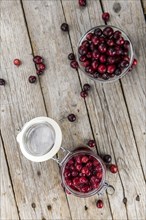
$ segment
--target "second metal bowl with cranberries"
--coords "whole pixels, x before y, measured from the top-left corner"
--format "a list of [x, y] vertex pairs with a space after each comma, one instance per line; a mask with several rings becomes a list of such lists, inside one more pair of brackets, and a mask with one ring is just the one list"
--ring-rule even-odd
[[84, 34], [81, 38], [78, 45], [78, 53], [77, 57], [80, 69], [90, 78], [97, 81], [102, 82], [112, 82], [117, 80], [125, 75], [130, 69], [132, 65], [134, 57], [133, 46], [130, 39], [124, 31], [114, 26], [105, 25], [101, 25], [91, 29]]

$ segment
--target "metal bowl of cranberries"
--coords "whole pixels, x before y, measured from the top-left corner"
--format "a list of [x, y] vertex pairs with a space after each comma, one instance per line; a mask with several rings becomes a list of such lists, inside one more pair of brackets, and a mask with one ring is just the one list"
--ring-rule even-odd
[[125, 75], [131, 68], [133, 63], [134, 57], [133, 47], [131, 41], [124, 31], [114, 26], [105, 25], [101, 25], [93, 28], [86, 32], [81, 38], [78, 45], [78, 53], [77, 57], [80, 69], [90, 78], [96, 81], [103, 82], [113, 82], [119, 79]]
[[100, 157], [97, 156], [94, 152], [89, 149], [89, 151], [86, 147], [86, 150], [84, 149], [77, 150], [69, 155], [62, 164], [61, 169], [62, 183], [67, 193], [72, 194], [75, 196], [82, 197], [84, 198], [89, 197], [97, 193], [98, 194], [102, 194], [105, 189], [107, 189], [108, 185], [105, 180], [106, 169], [104, 164]]

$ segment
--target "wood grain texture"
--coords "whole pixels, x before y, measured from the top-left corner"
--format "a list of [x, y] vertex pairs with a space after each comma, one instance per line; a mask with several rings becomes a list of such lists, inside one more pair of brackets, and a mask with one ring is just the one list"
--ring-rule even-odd
[[[35, 75], [36, 70], [32, 61], [32, 53], [28, 36], [20, 3], [19, 1], [2, 1], [1, 8], [2, 23], [1, 27], [2, 47], [2, 66], [1, 77], [5, 79], [7, 83], [5, 87], [1, 87], [1, 96], [2, 100], [1, 107], [1, 123], [2, 135], [10, 169], [11, 178], [13, 183], [16, 200], [20, 216], [22, 220], [35, 219], [70, 219], [70, 214], [68, 210], [68, 206], [65, 195], [60, 185], [60, 181], [58, 165], [51, 161], [43, 163], [31, 163], [23, 156], [16, 142], [16, 137], [23, 125], [29, 120], [38, 116], [46, 116], [46, 113], [39, 83], [33, 84], [28, 83], [28, 77], [31, 75]], [[20, 58], [23, 64], [18, 68], [13, 65], [14, 58]], [[51, 210], [46, 207], [51, 204]], [[4, 216], [8, 216], [6, 212]], [[6, 208], [11, 209], [11, 206]]]
[[14, 195], [10, 179], [7, 165], [5, 156], [3, 147], [1, 137], [0, 139], [1, 163], [0, 175], [1, 179], [1, 198], [0, 203], [1, 201], [0, 210], [0, 219], [4, 220], [7, 219], [12, 219], [19, 220], [19, 217], [18, 212]]
[[[98, 146], [99, 152], [110, 152], [116, 160], [118, 164], [120, 172], [119, 173], [119, 177], [111, 178], [111, 179], [117, 190], [114, 196], [110, 196], [110, 203], [114, 219], [123, 219], [127, 218], [132, 219], [144, 219], [144, 200], [143, 191], [145, 188], [145, 184], [140, 162], [137, 152], [137, 150], [127, 109], [127, 104], [125, 101], [120, 83], [109, 84], [105, 85], [95, 84], [88, 80], [88, 81], [93, 87], [93, 91], [87, 100], [88, 109], [91, 122]], [[70, 32], [71, 40], [74, 49], [76, 52], [76, 46], [82, 34], [90, 28], [103, 23], [101, 19], [101, 13], [98, 1], [92, 1], [88, 2], [88, 8], [84, 9], [81, 12], [77, 7], [75, 2], [62, 0], [62, 1], [67, 22], [72, 28]], [[141, 91], [140, 84], [143, 83], [143, 76], [139, 76], [137, 88], [138, 93], [137, 96], [141, 98]], [[81, 72], [80, 76], [83, 83], [87, 81]], [[140, 114], [144, 115], [144, 111], [143, 107], [138, 109], [139, 113]], [[140, 195], [141, 199], [139, 203], [135, 199], [138, 193]], [[128, 202], [125, 207], [122, 201], [125, 196]], [[143, 138], [141, 131], [137, 131], [137, 136]], [[136, 110], [139, 102], [135, 100], [134, 104]], [[143, 127], [144, 123], [137, 121], [138, 125]], [[130, 88], [136, 86], [131, 83], [128, 84]], [[131, 91], [132, 101], [135, 97]], [[127, 86], [126, 92], [130, 91]], [[144, 67], [144, 63], [142, 61], [142, 66]], [[131, 77], [133, 76], [127, 76], [124, 78]], [[119, 205], [121, 210], [119, 213]], [[113, 3], [109, 2], [109, 5]], [[144, 69], [140, 70], [144, 72]], [[144, 142], [142, 147], [144, 147]]]
[[[79, 95], [81, 90], [79, 79], [76, 71], [71, 69], [69, 63], [67, 59], [68, 54], [72, 51], [68, 35], [67, 33], [63, 33], [60, 29], [60, 25], [65, 21], [60, 1], [33, 1], [29, 2], [27, 1], [23, 1], [23, 4], [27, 22], [35, 54], [39, 54], [44, 57], [47, 65], [47, 69], [43, 77], [41, 77], [41, 85], [43, 89], [43, 92], [47, 110], [49, 115], [50, 116], [58, 120], [61, 126], [63, 133], [63, 146], [69, 149], [72, 149], [82, 144], [86, 143], [88, 139], [92, 138], [92, 134], [90, 126], [84, 101]], [[68, 199], [71, 215], [73, 219], [95, 219], [98, 215], [98, 219], [112, 219], [109, 206], [107, 198], [105, 200], [105, 209], [101, 211], [95, 208], [95, 203], [97, 196], [91, 198], [85, 199], [80, 199], [70, 195], [69, 194]], [[74, 123], [70, 123], [67, 119], [68, 113], [74, 113], [77, 117], [77, 121]], [[62, 158], [62, 153], [59, 151], [59, 158]], [[89, 208], [85, 212], [85, 204]], [[40, 31], [39, 35], [35, 34]]]

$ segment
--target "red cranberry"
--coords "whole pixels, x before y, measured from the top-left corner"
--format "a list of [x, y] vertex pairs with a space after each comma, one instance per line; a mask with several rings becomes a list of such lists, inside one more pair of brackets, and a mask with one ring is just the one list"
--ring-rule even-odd
[[104, 155], [103, 157], [103, 161], [106, 163], [111, 163], [112, 159], [110, 155]]
[[86, 6], [86, 0], [78, 0], [80, 6]]
[[105, 63], [106, 61], [106, 56], [105, 55], [101, 55], [99, 59], [101, 63]]
[[99, 45], [98, 49], [101, 53], [105, 53], [107, 50], [107, 48], [106, 44], [103, 43]]
[[96, 71], [93, 75], [94, 78], [98, 78], [99, 77], [99, 73], [97, 72]]
[[88, 146], [92, 148], [96, 146], [96, 142], [93, 140], [89, 140], [87, 144], [88, 144]]
[[39, 64], [38, 65], [38, 70], [44, 71], [46, 68], [45, 64], [41, 63]]
[[0, 86], [5, 86], [5, 82], [6, 83], [4, 79], [0, 78]]
[[65, 178], [67, 178], [71, 176], [71, 173], [69, 171], [65, 171], [64, 174]]
[[81, 158], [83, 157], [79, 156], [76, 156], [75, 159], [77, 163], [81, 164], [82, 163]]
[[69, 25], [67, 23], [63, 23], [61, 26], [61, 30], [65, 32], [68, 31], [69, 31]]
[[96, 50], [96, 48], [94, 44], [92, 42], [90, 45], [90, 50], [92, 51]]
[[116, 54], [116, 50], [114, 48], [110, 47], [109, 49], [108, 47], [107, 54], [110, 56], [115, 56]]
[[89, 91], [91, 87], [90, 85], [86, 83], [86, 84], [83, 85], [83, 91]]
[[81, 188], [81, 192], [86, 193], [90, 191], [90, 187], [88, 186], [84, 186]]
[[114, 74], [118, 76], [119, 75], [123, 72], [120, 70], [122, 69], [118, 68], [116, 69]]
[[82, 165], [81, 164], [77, 164], [76, 166], [76, 170], [80, 171], [82, 169]]
[[123, 60], [125, 60], [129, 62], [130, 61], [130, 57], [129, 56], [125, 56], [124, 55]]
[[98, 61], [96, 60], [95, 59], [92, 63], [92, 66], [94, 70], [97, 70], [98, 65]]
[[121, 68], [125, 68], [129, 66], [129, 61], [123, 60], [120, 64]]
[[126, 39], [123, 45], [123, 46], [125, 49], [129, 49], [130, 44], [131, 43], [127, 40]]
[[89, 66], [85, 68], [85, 71], [88, 73], [93, 74], [94, 70], [92, 66]]
[[73, 158], [72, 160], [71, 158], [68, 162], [68, 165], [70, 165], [74, 164]]
[[91, 168], [92, 167], [92, 163], [90, 162], [89, 161], [86, 165], [86, 167]]
[[100, 55], [99, 51], [95, 50], [94, 52], [93, 50], [92, 57], [97, 60], [98, 60], [100, 56]]
[[87, 60], [87, 57], [85, 55], [81, 55], [79, 59], [81, 63], [82, 62], [83, 62]]
[[119, 56], [123, 54], [123, 49], [121, 47], [117, 46], [118, 47], [115, 47], [117, 57], [118, 56]]
[[78, 176], [78, 172], [76, 171], [72, 171], [72, 173], [71, 173], [73, 177], [74, 177]]
[[37, 55], [38, 56], [34, 56], [33, 60], [35, 64], [39, 64], [43, 63], [43, 58], [42, 57]]
[[123, 45], [125, 41], [123, 37], [120, 37], [117, 41], [116, 39], [116, 44], [119, 45]]
[[100, 28], [96, 28], [94, 31], [94, 35], [98, 37], [100, 37], [102, 34], [102, 30]]
[[103, 73], [105, 74], [102, 74], [102, 79], [107, 80], [109, 79], [109, 75], [107, 73]]
[[113, 64], [109, 65], [107, 67], [107, 73], [111, 74], [114, 73], [114, 72], [116, 68], [117, 67]]
[[108, 47], [109, 46], [113, 46], [114, 44], [114, 40], [112, 39], [108, 39], [107, 42]]
[[82, 42], [82, 46], [87, 47], [89, 47], [90, 44], [89, 43], [87, 40], [85, 40]]
[[76, 120], [76, 116], [74, 114], [70, 114], [69, 116], [68, 114], [68, 119], [70, 122], [74, 122]]
[[133, 62], [132, 66], [136, 66], [138, 62], [137, 63], [137, 59], [134, 59]]
[[100, 188], [99, 187], [99, 183], [96, 182], [92, 183], [93, 190], [94, 189]]
[[89, 60], [85, 60], [87, 61], [83, 62], [83, 66], [86, 67], [90, 66], [90, 61]]
[[98, 179], [102, 179], [102, 172], [98, 172], [96, 176]]
[[29, 76], [29, 79], [28, 79], [30, 83], [35, 83], [37, 79], [36, 76]]
[[119, 31], [115, 31], [113, 35], [113, 38], [116, 40], [118, 40], [121, 36], [122, 33]]
[[118, 167], [116, 165], [112, 164], [111, 164], [109, 168], [109, 170], [113, 173], [117, 173], [118, 171]]
[[98, 200], [96, 204], [97, 208], [103, 208], [103, 201], [102, 200]]
[[129, 52], [129, 51], [130, 50], [126, 49], [124, 50], [123, 51], [123, 55], [128, 56]]
[[94, 36], [92, 37], [92, 41], [94, 45], [98, 45], [100, 41], [99, 38], [100, 37]]
[[68, 56], [68, 59], [71, 60], [75, 60], [75, 56], [74, 53], [70, 53]]
[[72, 185], [72, 181], [70, 179], [66, 179], [66, 183], [69, 187], [70, 186]]
[[84, 55], [88, 52], [87, 47], [83, 46], [80, 46], [78, 50], [78, 51], [80, 55]]
[[14, 59], [13, 63], [17, 66], [20, 66], [21, 65], [21, 61], [18, 59]]
[[86, 39], [90, 41], [91, 41], [93, 36], [94, 36], [93, 33], [89, 33], [86, 35]]
[[107, 62], [110, 64], [114, 64], [116, 60], [115, 57], [108, 56], [110, 57], [107, 58]]
[[106, 27], [105, 29], [104, 27], [103, 34], [108, 37], [112, 36], [114, 32], [112, 28], [110, 27]]
[[76, 61], [71, 61], [70, 66], [75, 69], [79, 68], [78, 67], [78, 62]]
[[80, 184], [80, 180], [79, 177], [75, 177], [73, 180], [73, 185], [76, 186]]
[[99, 37], [100, 43], [104, 43], [105, 42], [105, 38], [104, 37], [100, 37], [100, 39]]
[[83, 164], [84, 163], [87, 163], [89, 159], [87, 156], [83, 156], [81, 160]]
[[100, 64], [98, 67], [98, 72], [102, 74], [106, 72], [107, 68], [106, 67], [104, 64]]
[[81, 90], [80, 95], [82, 98], [86, 98], [88, 95], [87, 91], [82, 91]]
[[106, 22], [109, 21], [110, 15], [108, 12], [104, 12], [102, 15], [102, 19]]
[[87, 58], [91, 59], [92, 57], [92, 52], [88, 52], [86, 55]]
[[87, 174], [79, 173], [80, 178], [81, 177], [85, 177], [86, 175]]
[[92, 183], [99, 183], [99, 181], [97, 177], [93, 176], [92, 176], [90, 180], [91, 180]]
[[75, 170], [75, 166], [73, 165], [72, 165], [69, 167], [71, 171], [74, 171]]
[[44, 72], [40, 70], [36, 70], [36, 74], [38, 75], [42, 75], [43, 73]]
[[89, 172], [88, 166], [87, 168], [86, 166], [82, 168], [81, 172], [84, 174], [88, 174]]
[[85, 184], [88, 183], [88, 179], [85, 177], [80, 177], [79, 181], [81, 184]]

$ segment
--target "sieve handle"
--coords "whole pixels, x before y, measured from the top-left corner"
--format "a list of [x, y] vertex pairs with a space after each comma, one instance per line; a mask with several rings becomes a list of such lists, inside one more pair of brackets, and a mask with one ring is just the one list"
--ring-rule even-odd
[[99, 192], [98, 193], [99, 196], [102, 196], [103, 195], [105, 191], [110, 195], [114, 194], [115, 190], [115, 188], [111, 185], [109, 185], [106, 181], [103, 186]]
[[68, 156], [70, 153], [71, 155], [71, 151], [70, 151], [67, 149], [63, 147], [60, 147], [61, 150], [65, 153], [66, 153], [66, 155], [61, 161], [58, 159], [54, 157], [50, 158], [53, 159], [55, 161], [61, 166], [64, 161]]

